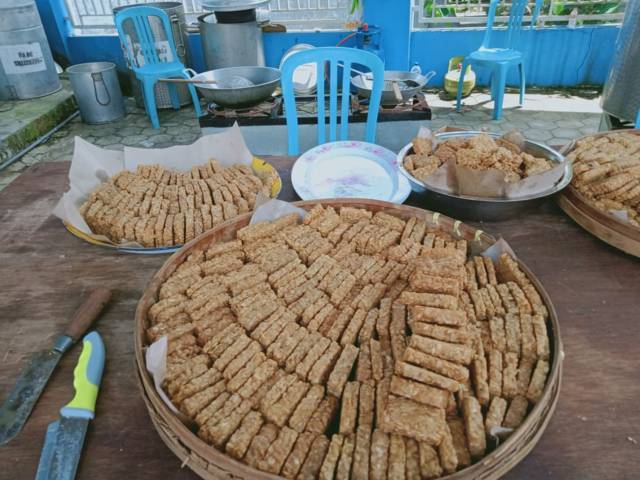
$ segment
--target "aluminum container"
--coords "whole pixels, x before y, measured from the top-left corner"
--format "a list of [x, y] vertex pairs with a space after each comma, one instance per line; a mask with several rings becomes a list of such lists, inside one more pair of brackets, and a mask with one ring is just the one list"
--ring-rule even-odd
[[239, 23], [219, 23], [213, 13], [198, 16], [198, 22], [202, 47], [206, 68], [210, 70], [221, 68], [241, 66], [265, 66], [265, 62], [262, 31], [256, 20]]
[[74, 65], [66, 69], [78, 106], [82, 120], [89, 124], [99, 124], [112, 122], [123, 118], [125, 114], [124, 102], [117, 76], [115, 64], [108, 62], [91, 62]]
[[61, 88], [54, 61], [36, 5], [34, 0], [0, 0], [0, 100], [29, 99], [43, 96], [53, 93]]
[[[148, 3], [133, 4], [117, 7], [113, 9], [114, 16], [118, 12], [128, 8], [139, 6], [150, 6], [164, 10], [169, 17], [178, 60], [187, 67], [191, 66], [186, 20], [182, 2], [152, 2]], [[151, 33], [153, 37], [158, 55], [168, 61], [174, 60], [168, 48], [167, 36], [161, 23], [158, 18], [150, 18]], [[154, 88], [157, 108], [162, 109], [173, 108], [167, 84], [158, 81]], [[131, 69], [124, 46], [121, 46], [129, 69], [132, 86], [133, 94], [139, 107], [144, 108], [144, 103], [142, 95], [142, 86]], [[193, 103], [187, 85], [176, 85], [180, 104], [185, 105]], [[137, 45], [137, 36], [131, 21], [127, 21], [123, 26], [126, 35], [130, 36], [133, 43]]]
[[640, 1], [631, 1], [626, 2], [624, 19], [616, 41], [614, 58], [604, 88], [601, 103], [603, 110], [619, 119], [634, 122], [640, 110], [640, 59]]
[[[514, 217], [534, 208], [546, 198], [557, 193], [563, 189], [570, 183], [572, 176], [572, 167], [570, 162], [566, 162], [564, 156], [555, 150], [543, 144], [525, 140], [525, 151], [532, 155], [546, 158], [555, 163], [564, 163], [564, 173], [559, 182], [548, 189], [537, 194], [514, 199], [504, 198], [492, 198], [458, 195], [428, 186], [411, 175], [404, 167], [404, 157], [408, 154], [413, 153], [411, 142], [398, 153], [398, 166], [401, 173], [407, 177], [419, 200], [419, 206], [443, 213], [454, 218], [477, 221], [499, 221]], [[436, 134], [437, 140], [470, 137], [485, 133], [494, 138], [499, 138], [499, 134], [475, 131], [461, 131]]]

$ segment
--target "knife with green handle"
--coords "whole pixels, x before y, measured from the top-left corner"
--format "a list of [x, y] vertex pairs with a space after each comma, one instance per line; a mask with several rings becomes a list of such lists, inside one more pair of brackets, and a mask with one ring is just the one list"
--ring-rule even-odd
[[47, 431], [35, 480], [71, 480], [75, 478], [89, 421], [95, 417], [95, 406], [105, 363], [105, 349], [100, 335], [94, 331], [85, 336], [83, 340], [83, 349], [74, 370], [74, 382], [75, 396], [69, 403], [60, 410], [60, 419], [50, 424]]
[[105, 288], [98, 288], [92, 291], [75, 313], [63, 332], [56, 340], [52, 349], [36, 353], [21, 373], [4, 403], [0, 408], [0, 445], [8, 442], [18, 434], [29, 416], [48, 380], [63, 354], [86, 332], [108, 302], [111, 296], [111, 291]]

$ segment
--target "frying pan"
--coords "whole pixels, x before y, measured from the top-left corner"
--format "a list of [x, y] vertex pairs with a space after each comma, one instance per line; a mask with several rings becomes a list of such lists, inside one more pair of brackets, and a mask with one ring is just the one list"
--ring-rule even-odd
[[[391, 107], [401, 103], [395, 96], [393, 83], [398, 85], [403, 102], [408, 100], [418, 93], [436, 73], [432, 71], [424, 75], [417, 73], [405, 71], [385, 71], [384, 76], [385, 83], [383, 89], [381, 100], [383, 106]], [[372, 80], [364, 75], [356, 75], [351, 78], [351, 83], [360, 95], [368, 99], [371, 93]]]
[[[229, 67], [203, 72], [192, 77], [195, 86], [208, 102], [213, 102], [223, 107], [234, 109], [251, 107], [259, 104], [271, 96], [279, 85], [281, 76], [279, 70], [274, 68], [253, 66]], [[238, 79], [246, 79], [249, 86], [242, 86]]]

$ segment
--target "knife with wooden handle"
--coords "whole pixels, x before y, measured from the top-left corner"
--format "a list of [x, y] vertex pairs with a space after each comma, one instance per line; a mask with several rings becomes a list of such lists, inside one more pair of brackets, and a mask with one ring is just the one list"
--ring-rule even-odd
[[33, 409], [51, 374], [62, 356], [74, 343], [78, 341], [91, 325], [111, 298], [111, 290], [104, 288], [98, 288], [93, 290], [74, 314], [71, 320], [62, 333], [56, 340], [52, 349], [36, 353], [22, 371], [9, 395], [0, 409], [0, 445], [7, 443], [19, 433]]

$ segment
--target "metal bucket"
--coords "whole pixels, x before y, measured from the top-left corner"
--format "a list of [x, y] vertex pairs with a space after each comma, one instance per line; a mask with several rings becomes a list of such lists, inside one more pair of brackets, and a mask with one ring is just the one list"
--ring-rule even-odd
[[74, 92], [82, 120], [89, 124], [101, 124], [115, 121], [124, 117], [125, 113], [124, 103], [117, 76], [115, 64], [108, 62], [91, 62], [71, 66], [66, 69]]
[[244, 66], [265, 66], [264, 48], [261, 28], [255, 20], [241, 23], [218, 23], [214, 13], [198, 16], [198, 22], [206, 68], [210, 70], [229, 67]]
[[[164, 10], [169, 17], [178, 60], [187, 67], [191, 67], [187, 28], [183, 6], [182, 2], [151, 2], [121, 6], [113, 9], [113, 14], [128, 8], [140, 6], [150, 6]], [[150, 18], [151, 32], [153, 36], [159, 56], [169, 61], [174, 60], [168, 50], [167, 37], [160, 21], [156, 18]], [[162, 109], [172, 108], [171, 100], [167, 85], [162, 82], [157, 82], [154, 88], [157, 108]], [[124, 57], [129, 68], [133, 94], [139, 107], [144, 108], [144, 101], [142, 95], [142, 87], [132, 70], [126, 54], [126, 49], [121, 45]], [[187, 85], [176, 85], [179, 99], [181, 105], [191, 104], [192, 100]], [[137, 37], [132, 22], [128, 21], [123, 24], [124, 33], [132, 38], [132, 43], [136, 44]]]
[[624, 19], [616, 41], [615, 53], [603, 91], [601, 105], [604, 111], [620, 119], [634, 122], [640, 109], [640, 58], [640, 1], [626, 2]]
[[60, 89], [60, 84], [51, 52], [35, 2], [24, 0], [0, 0], [0, 100], [27, 99], [48, 95]]

